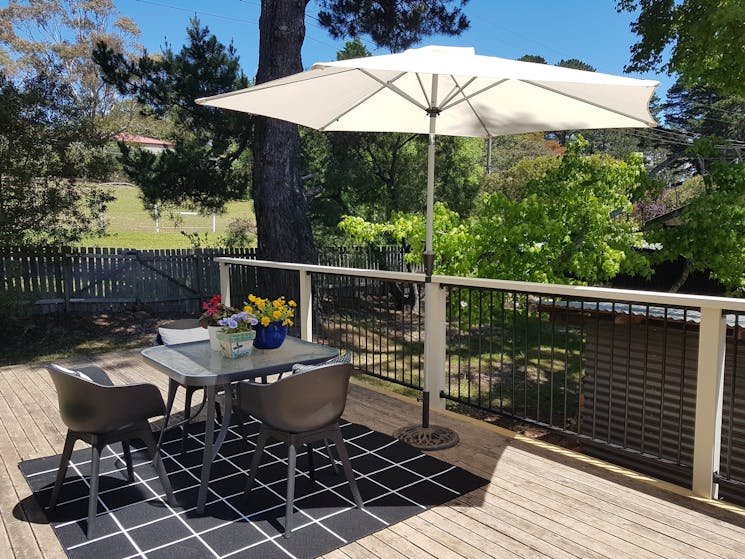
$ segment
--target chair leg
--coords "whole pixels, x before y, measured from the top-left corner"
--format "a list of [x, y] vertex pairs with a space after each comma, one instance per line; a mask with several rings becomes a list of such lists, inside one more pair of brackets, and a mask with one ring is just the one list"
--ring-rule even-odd
[[342, 435], [340, 430], [333, 433], [332, 438], [335, 444], [337, 452], [342, 463], [342, 466], [355, 502], [358, 508], [363, 509], [363, 502], [356, 482], [351, 464]]
[[245, 426], [245, 417], [240, 406], [240, 392], [237, 388], [237, 384], [235, 383], [230, 385], [231, 397], [234, 395], [235, 402], [233, 402], [232, 409], [235, 414], [238, 421], [239, 427], [239, 432], [243, 440], [246, 441], [248, 436]]
[[325, 438], [324, 441], [326, 453], [329, 459], [333, 469], [334, 475], [339, 475], [339, 470], [335, 459], [332, 454], [329, 444], [328, 438]]
[[292, 530], [293, 507], [295, 484], [296, 458], [297, 449], [291, 441], [288, 445], [288, 462], [287, 485], [285, 524], [284, 538], [289, 538]]
[[66, 436], [63, 452], [61, 456], [60, 463], [58, 470], [57, 476], [49, 504], [49, 509], [54, 511], [58, 500], [62, 485], [66, 476], [66, 473], [71, 455], [75, 444], [76, 438], [69, 430]]
[[249, 475], [244, 492], [247, 496], [250, 491], [254, 481], [262, 458], [263, 452], [268, 435], [264, 428], [262, 427], [259, 433], [256, 446], [252, 459]]
[[128, 440], [124, 440], [121, 442], [127, 471], [127, 479], [130, 483], [134, 481], [133, 468], [132, 462], [131, 451]]
[[[214, 405], [215, 409], [215, 416], [218, 423], [222, 425], [223, 420], [223, 416], [220, 405], [216, 400]], [[230, 397], [227, 393], [225, 397]]]
[[140, 437], [145, 444], [148, 450], [155, 469], [158, 475], [165, 492], [167, 501], [170, 506], [177, 506], [168, 475], [165, 469], [158, 447], [157, 447], [151, 430], [149, 424], [141, 430]]
[[89, 483], [90, 487], [89, 492], [88, 515], [87, 526], [87, 536], [89, 540], [92, 537], [93, 533], [94, 524], [97, 513], [100, 464], [100, 459], [101, 447], [96, 437], [94, 436], [91, 447], [91, 471]]
[[309, 472], [309, 476], [310, 480], [314, 483], [316, 482], [315, 475], [315, 471], [313, 459], [313, 447], [311, 443], [306, 443], [306, 450], [308, 462]]

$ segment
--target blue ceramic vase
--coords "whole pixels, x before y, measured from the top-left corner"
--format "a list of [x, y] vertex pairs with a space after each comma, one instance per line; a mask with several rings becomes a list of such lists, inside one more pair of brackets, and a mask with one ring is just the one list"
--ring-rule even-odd
[[254, 327], [256, 331], [256, 336], [253, 343], [254, 347], [260, 349], [275, 349], [281, 346], [285, 339], [287, 332], [287, 326], [283, 326], [281, 321], [275, 321], [266, 326], [259, 324]]

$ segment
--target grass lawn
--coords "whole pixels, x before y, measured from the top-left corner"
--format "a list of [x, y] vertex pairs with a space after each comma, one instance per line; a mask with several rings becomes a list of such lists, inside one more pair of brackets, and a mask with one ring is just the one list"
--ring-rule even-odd
[[137, 187], [120, 185], [111, 188], [116, 199], [109, 204], [105, 217], [107, 224], [107, 237], [91, 237], [82, 240], [78, 245], [89, 247], [129, 248], [140, 249], [192, 248], [192, 242], [180, 231], [199, 234], [202, 247], [224, 246], [221, 240], [229, 223], [236, 219], [247, 219], [255, 226], [255, 220], [252, 201], [228, 202], [226, 213], [216, 216], [215, 233], [212, 232], [212, 216], [182, 214], [179, 210], [161, 211], [159, 218], [159, 233], [155, 229], [155, 224], [151, 212], [145, 209], [139, 196], [140, 191]]

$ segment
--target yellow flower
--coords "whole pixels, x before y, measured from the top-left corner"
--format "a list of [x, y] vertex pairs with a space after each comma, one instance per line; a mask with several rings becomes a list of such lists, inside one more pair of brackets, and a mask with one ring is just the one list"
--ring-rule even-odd
[[255, 295], [251, 294], [249, 294], [248, 299], [249, 302], [255, 303], [257, 298]]
[[283, 321], [283, 326], [293, 326], [293, 321], [289, 319], [287, 319]]
[[282, 302], [278, 299], [277, 299], [272, 302], [272, 306], [276, 309], [278, 309], [282, 306]]
[[277, 320], [279, 320], [282, 316], [282, 312], [279, 310], [275, 310], [272, 314], [274, 319]]
[[260, 323], [261, 321], [262, 326], [266, 327], [267, 326], [270, 324], [271, 320], [267, 316], [263, 316], [265, 317], [262, 317]]
[[255, 302], [255, 303], [257, 307], [260, 311], [263, 311], [265, 307], [265, 300], [264, 300], [257, 298]]
[[297, 305], [295, 301], [294, 300], [290, 300], [288, 304], [291, 307], [296, 307]]
[[246, 312], [251, 313], [252, 315], [253, 311], [253, 307], [249, 305], [245, 305], [243, 310]]

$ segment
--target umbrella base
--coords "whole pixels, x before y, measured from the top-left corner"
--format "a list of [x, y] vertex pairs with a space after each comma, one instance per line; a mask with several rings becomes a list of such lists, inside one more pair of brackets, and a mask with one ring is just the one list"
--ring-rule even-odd
[[416, 448], [423, 450], [439, 450], [449, 448], [458, 444], [459, 440], [458, 434], [454, 431], [445, 427], [433, 425], [425, 428], [420, 425], [413, 425], [401, 428], [393, 433], [394, 437]]

